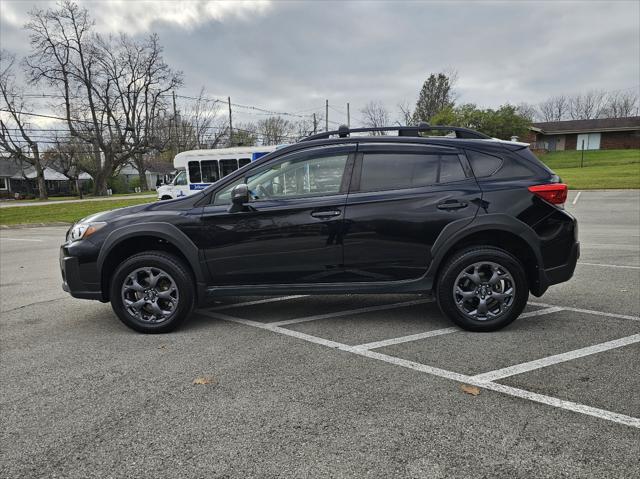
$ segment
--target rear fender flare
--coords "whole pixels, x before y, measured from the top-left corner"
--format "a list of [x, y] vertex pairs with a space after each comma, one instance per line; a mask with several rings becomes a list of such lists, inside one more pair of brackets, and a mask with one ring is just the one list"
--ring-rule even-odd
[[513, 217], [505, 214], [487, 214], [477, 216], [473, 221], [465, 226], [458, 224], [461, 220], [450, 223], [442, 230], [431, 249], [432, 261], [427, 272], [427, 277], [434, 283], [441, 264], [455, 246], [466, 237], [476, 233], [491, 230], [505, 231], [521, 238], [530, 248], [535, 258], [539, 276], [543, 263], [540, 244], [538, 236], [529, 226]]

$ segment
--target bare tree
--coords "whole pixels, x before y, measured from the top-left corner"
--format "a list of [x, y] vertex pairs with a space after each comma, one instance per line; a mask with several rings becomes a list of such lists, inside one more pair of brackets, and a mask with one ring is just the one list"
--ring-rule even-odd
[[567, 118], [569, 107], [569, 102], [566, 96], [562, 95], [556, 95], [538, 104], [538, 108], [542, 121], [548, 122], [553, 121], [560, 121]]
[[39, 145], [29, 132], [28, 125], [23, 113], [31, 109], [25, 100], [24, 91], [16, 85], [14, 68], [15, 64], [15, 57], [3, 49], [0, 53], [0, 93], [2, 97], [0, 103], [0, 148], [21, 163], [26, 162], [35, 167], [39, 198], [45, 200], [48, 196], [44, 174], [44, 168], [41, 158]]
[[405, 100], [397, 105], [400, 113], [400, 120], [397, 122], [401, 124], [400, 125], [404, 126], [413, 125], [413, 112], [409, 102]]
[[256, 124], [250, 122], [248, 123], [236, 123], [233, 129], [233, 134], [230, 138], [227, 131], [227, 139], [226, 144], [229, 146], [255, 146], [258, 141], [258, 128]]
[[[141, 190], [148, 190], [145, 158], [146, 154], [155, 149], [160, 149], [164, 146], [154, 134], [154, 124], [161, 112], [166, 110], [166, 94], [181, 85], [181, 76], [170, 69], [161, 57], [162, 49], [155, 34], [144, 41], [135, 41], [122, 34], [118, 42], [97, 37], [98, 59], [100, 70], [104, 72], [104, 85], [97, 89], [96, 95], [101, 101], [100, 107], [106, 112], [107, 123], [111, 133], [115, 135], [118, 148], [115, 153], [121, 162], [130, 158], [138, 171]], [[109, 90], [115, 93], [109, 96]]]
[[260, 120], [257, 124], [257, 133], [261, 136], [262, 145], [275, 145], [288, 142], [293, 134], [293, 125], [290, 121], [278, 116], [271, 116], [263, 120]]
[[530, 104], [525, 102], [521, 102], [516, 108], [516, 112], [521, 116], [531, 122], [535, 121], [538, 117], [538, 110], [535, 105]]
[[569, 98], [569, 115], [573, 120], [593, 119], [601, 116], [606, 95], [605, 91], [599, 90], [591, 90], [583, 94], [578, 94]]
[[129, 161], [141, 161], [141, 157], [156, 146], [150, 134], [156, 130], [153, 125], [163, 108], [162, 99], [164, 93], [180, 84], [180, 75], [171, 71], [162, 59], [157, 37], [153, 35], [145, 41], [133, 41], [123, 35], [118, 42], [111, 37], [104, 39], [92, 33], [93, 23], [86, 10], [68, 0], [64, 0], [57, 9], [33, 10], [30, 14], [31, 19], [26, 27], [30, 33], [32, 52], [28, 59], [32, 81], [47, 84], [59, 92], [64, 99], [64, 114], [70, 134], [93, 148], [93, 162], [87, 167], [94, 179], [94, 194], [105, 194], [108, 178], [120, 167]]
[[73, 183], [79, 197], [82, 199], [83, 195], [79, 177], [85, 171], [83, 166], [87, 161], [88, 156], [86, 147], [75, 138], [66, 138], [56, 135], [53, 140], [53, 146], [46, 151], [43, 156], [47, 158], [47, 164], [52, 166], [59, 172], [69, 179]]
[[[377, 101], [371, 101], [360, 110], [363, 122], [363, 126], [371, 128], [376, 128], [389, 126], [390, 120], [390, 115], [382, 103]], [[377, 132], [373, 134], [379, 133], [383, 136], [384, 132]]]
[[228, 119], [225, 115], [221, 113], [222, 108], [219, 101], [207, 99], [205, 88], [202, 87], [199, 94], [192, 107], [187, 110], [183, 118], [183, 124], [191, 126], [191, 138], [186, 139], [192, 149], [211, 148], [216, 148], [227, 134], [228, 130]]
[[605, 105], [602, 110], [602, 116], [608, 118], [621, 118], [637, 115], [638, 101], [638, 92], [627, 90], [629, 91], [622, 91], [614, 92], [608, 95], [605, 101]]

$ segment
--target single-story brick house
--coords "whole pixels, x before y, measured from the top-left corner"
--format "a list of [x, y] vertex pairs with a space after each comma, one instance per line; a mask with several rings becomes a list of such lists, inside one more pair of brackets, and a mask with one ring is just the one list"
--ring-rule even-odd
[[577, 120], [533, 123], [526, 141], [531, 143], [531, 148], [550, 151], [571, 150], [626, 149], [640, 149], [640, 115], [635, 117]]

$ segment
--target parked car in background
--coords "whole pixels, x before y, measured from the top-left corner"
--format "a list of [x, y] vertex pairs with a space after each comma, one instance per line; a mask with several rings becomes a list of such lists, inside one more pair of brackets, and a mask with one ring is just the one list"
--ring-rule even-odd
[[[530, 293], [540, 297], [549, 286], [570, 279], [579, 255], [577, 220], [563, 209], [568, 187], [529, 151], [527, 144], [497, 140], [465, 128], [421, 125], [416, 127], [348, 129], [322, 133], [263, 156], [207, 187], [175, 200], [131, 207], [87, 217], [70, 228], [60, 254], [63, 288], [75, 297], [110, 301], [117, 316], [132, 329], [147, 333], [172, 331], [188, 317], [193, 308], [219, 296], [242, 295], [380, 293], [434, 293], [442, 312], [460, 327], [474, 331], [492, 331], [508, 325], [523, 311]], [[210, 167], [203, 160], [184, 160], [191, 186], [217, 177], [203, 175]], [[455, 137], [423, 137], [428, 130], [453, 132]], [[398, 132], [398, 136], [361, 136], [357, 134]]]

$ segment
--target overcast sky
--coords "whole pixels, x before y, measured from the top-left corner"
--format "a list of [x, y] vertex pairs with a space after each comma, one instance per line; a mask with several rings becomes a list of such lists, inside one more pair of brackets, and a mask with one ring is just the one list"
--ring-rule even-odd
[[[535, 103], [552, 95], [573, 93], [596, 88], [609, 91], [640, 88], [640, 5], [639, 1], [435, 2], [372, 1], [344, 2], [262, 1], [258, 2], [152, 1], [79, 1], [89, 9], [99, 31], [143, 36], [153, 32], [158, 33], [169, 65], [184, 72], [184, 95], [196, 94], [203, 85], [212, 97], [231, 97], [234, 102], [287, 112], [323, 111], [325, 98], [330, 99], [330, 119], [344, 123], [345, 102], [351, 102], [352, 123], [357, 123], [358, 111], [369, 99], [383, 102], [395, 118], [399, 101], [414, 103], [422, 83], [430, 73], [450, 69], [458, 70], [458, 102], [471, 102], [488, 107], [521, 102]], [[21, 57], [28, 53], [28, 37], [22, 28], [30, 8], [55, 6], [48, 2], [14, 1], [1, 0], [0, 45]], [[260, 119], [246, 113], [240, 119]]]

